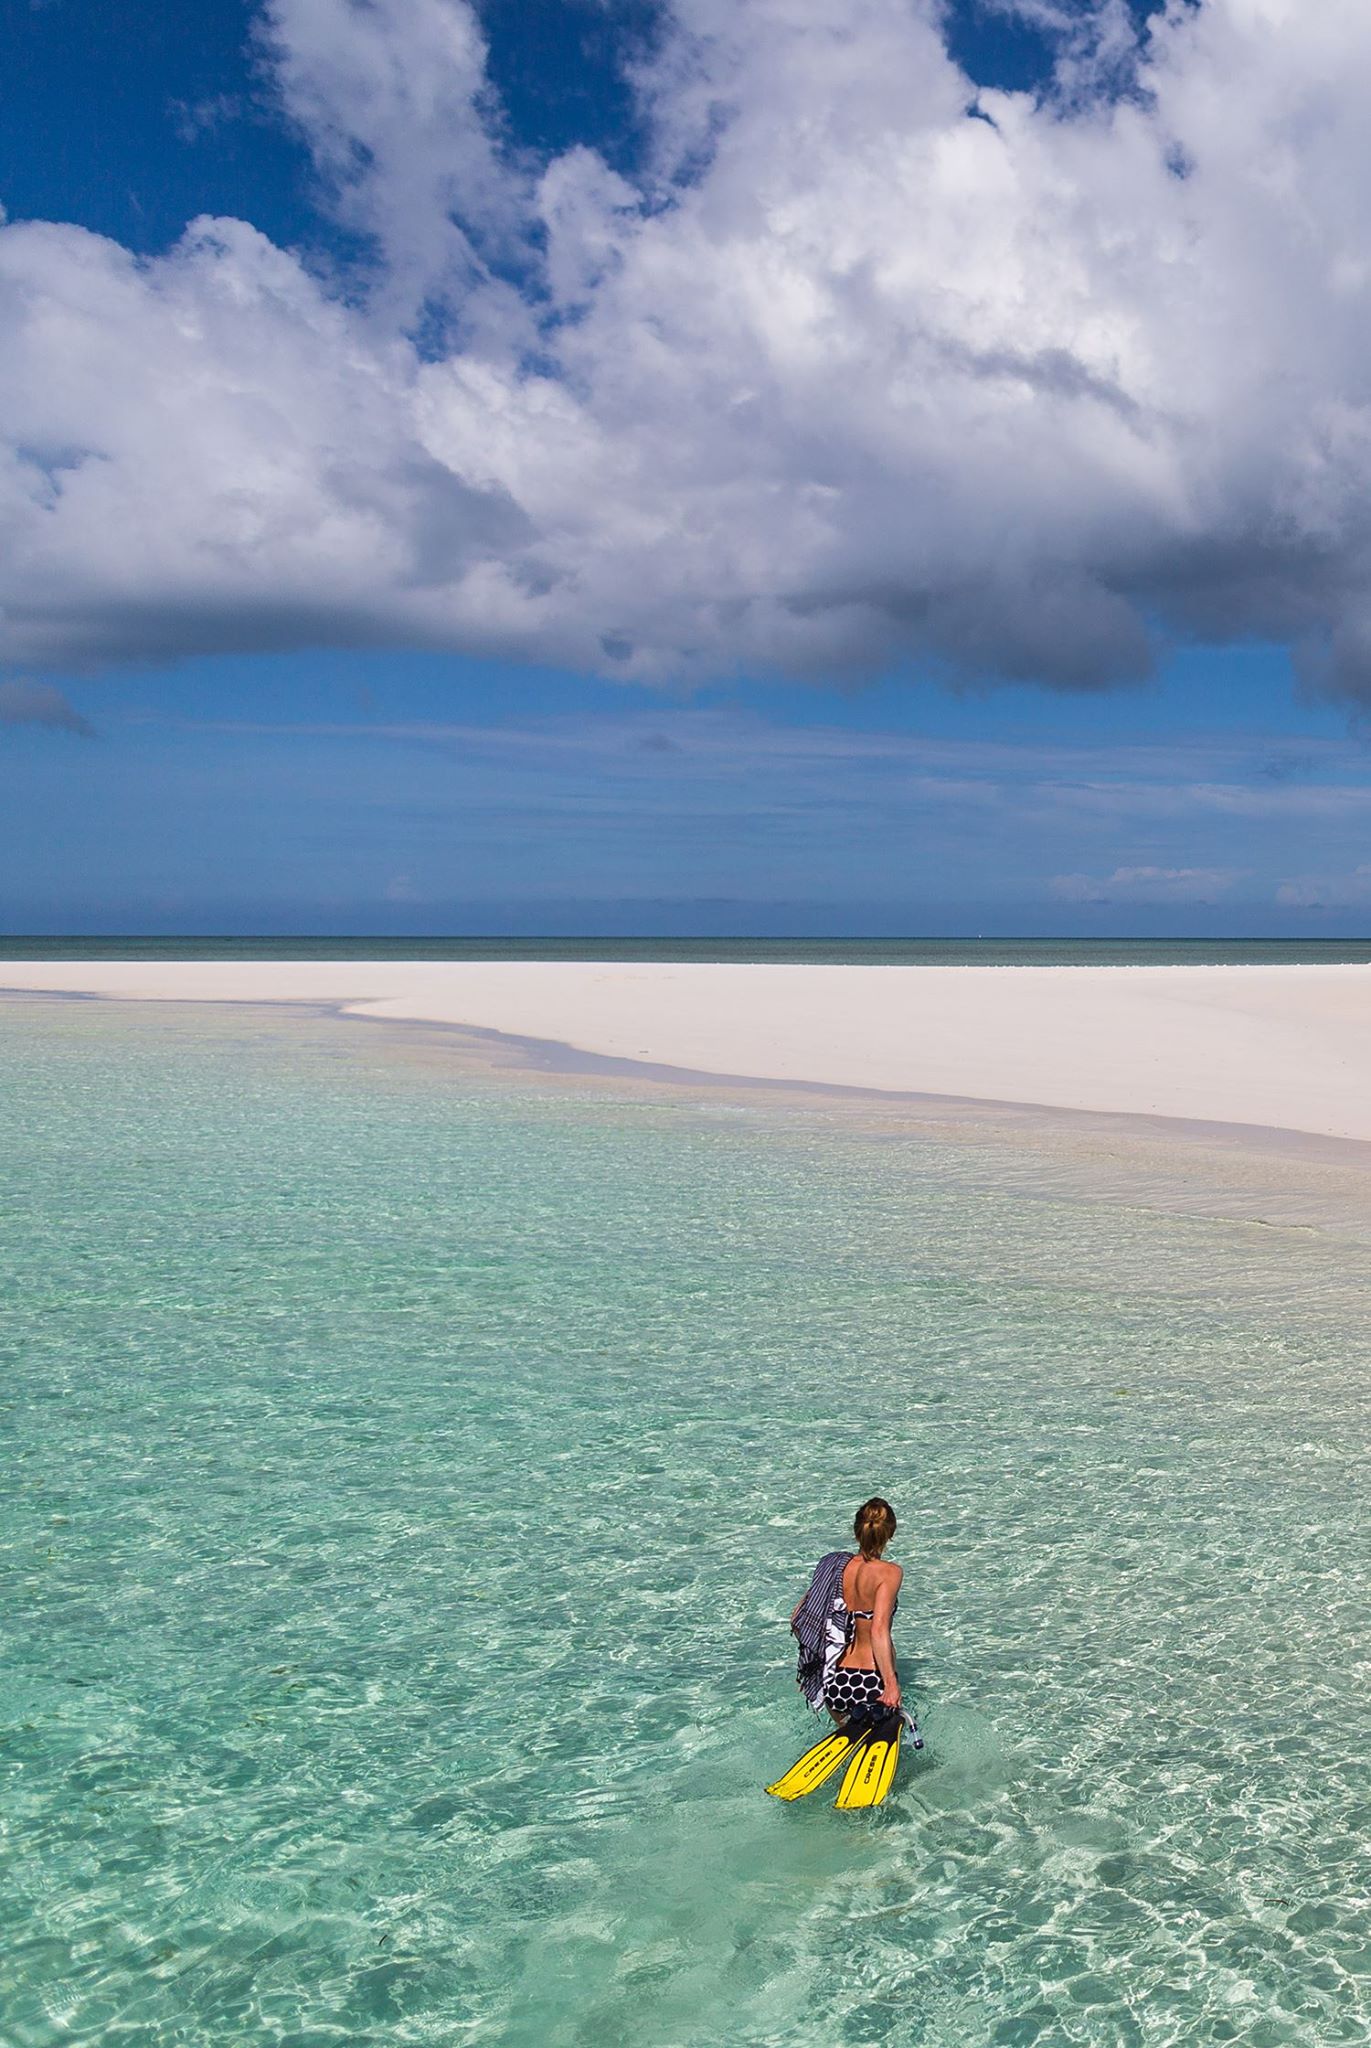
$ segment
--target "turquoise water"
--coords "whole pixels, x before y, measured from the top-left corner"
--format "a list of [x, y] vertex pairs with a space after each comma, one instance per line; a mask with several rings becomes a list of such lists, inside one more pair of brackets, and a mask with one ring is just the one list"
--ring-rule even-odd
[[[1324, 1237], [1036, 1191], [994, 1151], [866, 1131], [834, 1108], [585, 1092], [408, 1066], [364, 1028], [80, 1004], [0, 1004], [0, 1420], [4, 1427], [0, 2031], [6, 2047], [437, 2043], [694, 2044], [1332, 2044], [1368, 2036], [1366, 1536], [1366, 1253]], [[809, 1566], [871, 1490], [896, 1501], [906, 1579], [896, 1639], [929, 1742], [876, 1815], [839, 1817], [823, 1797], [785, 1809], [759, 1790], [812, 1736], [791, 1682], [786, 1619]]]
[[1015, 938], [602, 938], [362, 937], [0, 936], [0, 958], [31, 959], [580, 960], [881, 965], [1250, 965], [1371, 963], [1371, 940], [1306, 938], [1238, 939], [1220, 937], [1143, 939]]

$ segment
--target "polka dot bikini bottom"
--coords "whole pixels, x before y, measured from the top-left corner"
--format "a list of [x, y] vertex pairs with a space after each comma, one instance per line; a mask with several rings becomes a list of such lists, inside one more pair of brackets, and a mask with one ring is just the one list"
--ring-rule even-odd
[[875, 1707], [884, 1685], [880, 1674], [877, 1670], [834, 1668], [825, 1685], [823, 1705], [844, 1720], [858, 1709]]

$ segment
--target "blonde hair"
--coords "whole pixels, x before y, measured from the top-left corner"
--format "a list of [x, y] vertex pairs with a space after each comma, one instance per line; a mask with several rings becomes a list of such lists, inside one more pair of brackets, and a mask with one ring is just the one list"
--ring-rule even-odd
[[897, 1526], [895, 1512], [888, 1502], [879, 1497], [872, 1497], [859, 1508], [854, 1519], [853, 1532], [863, 1558], [870, 1559], [879, 1556], [894, 1535]]

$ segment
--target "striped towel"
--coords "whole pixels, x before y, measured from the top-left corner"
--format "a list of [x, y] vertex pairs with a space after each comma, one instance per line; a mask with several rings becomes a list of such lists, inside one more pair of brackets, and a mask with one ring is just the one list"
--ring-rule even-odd
[[844, 1638], [841, 1633], [834, 1641], [829, 1628], [835, 1602], [841, 1599], [842, 1573], [855, 1552], [834, 1551], [821, 1558], [792, 1624], [792, 1632], [798, 1640], [797, 1683], [815, 1712], [822, 1712], [824, 1690], [828, 1671], [841, 1653]]

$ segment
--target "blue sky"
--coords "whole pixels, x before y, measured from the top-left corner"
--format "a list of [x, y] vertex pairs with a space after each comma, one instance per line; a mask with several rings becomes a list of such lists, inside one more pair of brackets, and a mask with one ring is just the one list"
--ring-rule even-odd
[[[16, 252], [0, 275], [24, 344], [0, 420], [26, 481], [0, 673], [0, 928], [20, 931], [1354, 933], [1371, 915], [1371, 752], [1364, 739], [1355, 460], [1326, 427], [1362, 401], [1345, 361], [1301, 334], [1251, 368], [1240, 418], [1217, 337], [1214, 374], [1167, 394], [1169, 333], [1146, 332], [1147, 278], [1117, 286], [1119, 221], [1134, 227], [1149, 263], [1172, 234], [1170, 186], [1194, 185], [1199, 232], [1232, 213], [1245, 139], [1207, 166], [1185, 123], [1213, 52], [1175, 42], [1153, 75], [1144, 15], [1109, 0], [927, 10], [889, 0], [815, 54], [842, 8], [765, 31], [755, 49], [703, 0], [666, 17], [646, 0], [499, 0], [474, 20], [457, 0], [363, 10], [377, 41], [352, 49], [342, 0], [281, 0], [272, 22], [238, 0], [170, 8], [8, 0], [8, 67], [30, 81], [0, 120], [0, 190]], [[909, 337], [965, 278], [916, 203], [936, 177], [942, 217], [967, 200], [985, 276], [912, 384], [877, 296]], [[1039, 242], [1054, 149], [1092, 196], [1118, 176], [1115, 218]], [[1291, 348], [1311, 359], [1299, 472], [1270, 469], [1266, 446], [1296, 441], [1272, 394], [1288, 390]], [[1170, 93], [1165, 161], [1132, 212], [1133, 151]], [[846, 249], [876, 177], [898, 203], [868, 250]], [[802, 131], [826, 159], [798, 194], [785, 160]], [[886, 104], [893, 48], [928, 101]], [[1010, 152], [1021, 191], [980, 158], [976, 123]], [[379, 61], [406, 78], [394, 119], [375, 112]], [[1254, 251], [1273, 271], [1305, 260], [1283, 228]], [[451, 52], [457, 86], [423, 115], [436, 53]], [[934, 153], [896, 165], [905, 119]], [[1008, 363], [1004, 338], [1037, 321], [1032, 348]], [[197, 215], [249, 227], [182, 237]]]

